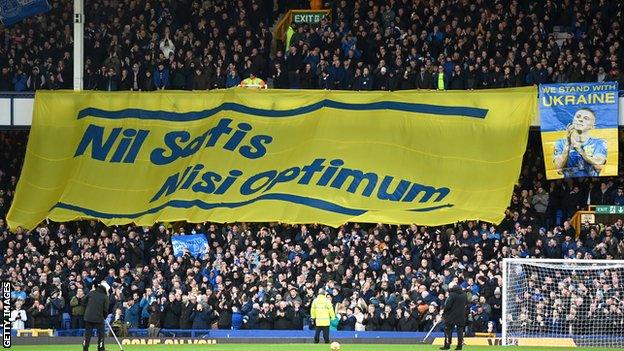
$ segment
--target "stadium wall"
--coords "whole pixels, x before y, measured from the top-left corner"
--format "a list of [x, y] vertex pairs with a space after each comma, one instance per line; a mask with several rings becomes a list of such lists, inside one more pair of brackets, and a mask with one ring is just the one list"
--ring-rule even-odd
[[[120, 338], [120, 342], [124, 345], [155, 345], [159, 344], [170, 345], [182, 344], [203, 345], [226, 344], [271, 344], [312, 343], [314, 331], [241, 330], [206, 330], [199, 331], [194, 337], [167, 335], [173, 331], [167, 331], [160, 338], [151, 338], [144, 335], [136, 335]], [[426, 333], [422, 332], [415, 333], [403, 332], [358, 332], [332, 331], [331, 340], [346, 344], [432, 344], [438, 346], [443, 344], [443, 333], [439, 332], [432, 333], [425, 341]], [[599, 336], [589, 337], [583, 336], [562, 338], [540, 337], [516, 339], [516, 345], [521, 346], [532, 347], [537, 346], [560, 347], [564, 349], [571, 349], [575, 347], [583, 347], [598, 346], [609, 347], [608, 339], [599, 339]], [[80, 344], [83, 339], [81, 333], [73, 336], [35, 337], [12, 337], [12, 345], [73, 345]], [[465, 344], [469, 346], [496, 346], [501, 345], [500, 335], [495, 336], [465, 337]], [[105, 343], [114, 345], [115, 341], [108, 336]]]
[[[9, 128], [19, 128], [30, 127], [32, 120], [32, 116], [34, 97], [34, 93], [0, 93], [0, 128], [4, 127]], [[620, 91], [619, 104], [619, 125], [624, 127], [624, 95], [623, 97], [624, 91]], [[539, 116], [537, 115], [533, 118], [532, 126], [536, 127], [539, 126]]]
[[[147, 330], [129, 330], [131, 336], [120, 338], [122, 344], [129, 345], [180, 344], [213, 344], [236, 343], [313, 343], [314, 331], [308, 330], [304, 331], [276, 330], [199, 330], [195, 331], [169, 330], [161, 330], [160, 338], [152, 338], [147, 336]], [[432, 333], [425, 341], [426, 332], [365, 332], [343, 331], [332, 331], [330, 335], [333, 341], [353, 344], [357, 343], [364, 344], [376, 343], [395, 344], [430, 344], [437, 338], [443, 337], [443, 333], [439, 332]], [[72, 344], [82, 343], [82, 329], [73, 331], [63, 331], [57, 332], [58, 336], [50, 337], [13, 337], [12, 341], [14, 345]], [[108, 338], [107, 343], [114, 343], [114, 339]], [[491, 338], [494, 345], [495, 338]]]

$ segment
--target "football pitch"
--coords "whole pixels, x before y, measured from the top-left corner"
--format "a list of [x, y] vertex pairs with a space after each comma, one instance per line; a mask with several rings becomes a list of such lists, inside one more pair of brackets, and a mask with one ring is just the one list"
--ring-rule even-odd
[[[194, 350], [217, 351], [330, 351], [329, 345], [323, 344], [220, 344], [211, 345], [199, 344], [197, 345], [124, 345], [124, 351], [189, 351]], [[438, 350], [440, 346], [426, 345], [416, 345], [372, 344], [343, 344], [340, 351], [427, 351]], [[617, 348], [583, 348], [579, 347], [575, 348], [557, 347], [525, 347], [511, 346], [507, 347], [497, 346], [465, 346], [462, 350], [475, 351], [512, 351], [516, 350], [559, 351], [569, 350], [580, 351], [613, 351]], [[23, 346], [15, 345], [10, 348], [20, 351], [60, 351], [81, 350], [81, 345], [78, 344], [74, 345], [25, 345]], [[106, 351], [119, 351], [118, 347], [114, 342], [107, 341]], [[96, 346], [92, 343], [90, 350], [95, 351], [97, 350]], [[450, 349], [454, 351], [454, 346]]]

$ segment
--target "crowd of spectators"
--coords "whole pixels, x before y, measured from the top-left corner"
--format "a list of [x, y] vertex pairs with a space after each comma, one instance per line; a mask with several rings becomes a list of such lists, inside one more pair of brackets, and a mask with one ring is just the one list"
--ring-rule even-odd
[[621, 283], [622, 273], [610, 268], [581, 270], [569, 265], [563, 269], [556, 265], [544, 265], [540, 266], [519, 264], [511, 269], [509, 282], [512, 282], [508, 288], [513, 297], [509, 302], [510, 320], [508, 331], [511, 337], [530, 334], [537, 335], [562, 335], [566, 334], [581, 335], [597, 335], [620, 334], [624, 325], [624, 290]]
[[[8, 230], [4, 219], [14, 191], [25, 147], [26, 132], [0, 132], [0, 251], [0, 278], [15, 283], [13, 293], [16, 327], [81, 328], [85, 294], [100, 280], [106, 280], [112, 288], [110, 310], [114, 325], [122, 328], [149, 328], [151, 335], [157, 335], [160, 329], [302, 329], [308, 327], [310, 304], [319, 288], [326, 288], [338, 315], [331, 327], [340, 330], [371, 330], [428, 331], [433, 325], [444, 302], [447, 284], [457, 276], [470, 297], [469, 332], [497, 331], [500, 327], [502, 288], [501, 258], [509, 257], [624, 259], [624, 226], [621, 218], [607, 225], [586, 225], [577, 238], [567, 219], [573, 211], [590, 203], [622, 203], [624, 177], [554, 181], [545, 181], [538, 134], [532, 134], [519, 182], [504, 220], [500, 225], [466, 222], [440, 227], [348, 224], [339, 228], [330, 228], [319, 225], [183, 223], [163, 223], [148, 227], [120, 226], [106, 227], [97, 222], [43, 223], [33, 231]], [[614, 321], [622, 315], [622, 270], [614, 270], [595, 281], [585, 281], [586, 287], [593, 290], [605, 288], [602, 294], [607, 302], [586, 300], [577, 306], [575, 320], [565, 316], [583, 291], [576, 281], [560, 279], [554, 281], [561, 291], [537, 281], [532, 283], [545, 298], [517, 316], [527, 329], [568, 333], [572, 324], [585, 316], [580, 309], [595, 310], [597, 319], [606, 307]], [[170, 237], [203, 232], [211, 245], [204, 257], [174, 257]], [[593, 196], [599, 188], [601, 196]]]
[[[624, 227], [622, 221], [584, 226], [578, 239], [568, 220], [575, 211], [589, 204], [624, 204], [624, 173], [611, 178], [546, 181], [539, 140], [533, 134], [505, 220], [499, 225], [470, 222], [441, 227], [373, 225], [352, 223], [336, 229], [318, 225], [183, 223], [164, 223], [149, 227], [105, 227], [98, 222], [43, 223], [33, 231], [8, 230], [5, 219], [17, 182], [27, 138], [24, 132], [0, 132], [0, 278], [14, 282], [13, 327], [81, 328], [85, 294], [100, 280], [106, 280], [113, 288], [110, 311], [114, 324], [132, 328], [169, 329], [303, 329], [309, 324], [309, 308], [315, 292], [326, 287], [339, 317], [332, 322], [332, 329], [427, 331], [435, 324], [449, 282], [458, 276], [470, 299], [469, 328], [471, 332], [500, 330], [502, 283], [500, 261], [504, 257], [624, 259]], [[316, 25], [296, 25], [290, 43], [274, 42], [270, 27], [291, 5], [301, 9], [306, 3], [284, 1], [96, 0], [87, 2], [85, 32], [85, 88], [103, 90], [207, 89], [232, 87], [253, 72], [276, 88], [377, 89], [475, 89], [529, 85], [551, 82], [622, 81], [621, 0], [542, 2], [479, 0], [422, 1], [418, 0], [331, 1], [332, 17]], [[52, 0], [52, 11], [5, 29], [0, 52], [0, 91], [29, 91], [72, 87], [72, 2]], [[577, 292], [562, 299], [560, 309], [543, 306], [544, 313], [520, 313], [521, 322], [541, 330], [545, 321], [558, 320], [552, 330], [570, 330], [570, 319], [556, 319], [579, 299]], [[204, 232], [211, 245], [205, 258], [173, 257], [171, 236]], [[588, 283], [621, 290], [621, 272], [609, 272], [609, 280]], [[607, 305], [616, 320], [624, 307], [620, 297]], [[554, 35], [556, 25], [567, 34], [560, 45]], [[575, 310], [592, 311], [593, 304], [588, 300]]]
[[[280, 15], [290, 8], [307, 8], [309, 1], [261, 0], [244, 1], [148, 0], [94, 0], [86, 3], [84, 88], [104, 91], [173, 89], [200, 90], [234, 87], [253, 72], [275, 88], [310, 88], [359, 90], [440, 89], [477, 89], [521, 86], [545, 83], [624, 81], [621, 20], [623, 4], [620, 0], [530, 1], [506, 0], [450, 0], [441, 2], [420, 0], [337, 0], [324, 2], [333, 14], [318, 24], [298, 24], [288, 43], [273, 38], [271, 28]], [[3, 29], [3, 40], [0, 46], [0, 91], [29, 91], [72, 87], [72, 2], [51, 0], [52, 11]]]

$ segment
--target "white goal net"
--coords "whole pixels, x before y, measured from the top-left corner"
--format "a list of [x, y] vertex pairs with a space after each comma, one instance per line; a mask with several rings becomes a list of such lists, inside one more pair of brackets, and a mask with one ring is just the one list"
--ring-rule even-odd
[[503, 268], [502, 345], [548, 346], [591, 346], [624, 348], [624, 261], [606, 260], [559, 260], [537, 259], [503, 259]]

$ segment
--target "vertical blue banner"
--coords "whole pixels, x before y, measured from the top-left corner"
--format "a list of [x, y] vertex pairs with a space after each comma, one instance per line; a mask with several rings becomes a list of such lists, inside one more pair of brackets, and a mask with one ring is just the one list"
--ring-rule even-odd
[[50, 6], [47, 0], [0, 0], [0, 21], [6, 26], [12, 25], [28, 17], [34, 16], [48, 11], [50, 10]]
[[206, 236], [203, 234], [197, 234], [193, 235], [185, 235], [175, 236], [171, 238], [175, 258], [183, 255], [185, 250], [188, 250], [191, 255], [195, 257], [200, 257], [207, 253], [209, 245]]
[[617, 175], [618, 160], [618, 82], [613, 82], [599, 83], [548, 84], [539, 86], [539, 107], [541, 123], [541, 132], [545, 166], [547, 178], [552, 179], [584, 177], [612, 176]]

